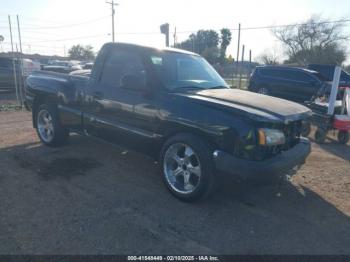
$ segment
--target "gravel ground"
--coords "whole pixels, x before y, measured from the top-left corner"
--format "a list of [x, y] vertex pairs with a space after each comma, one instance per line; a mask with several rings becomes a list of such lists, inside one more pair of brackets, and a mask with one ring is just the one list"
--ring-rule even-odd
[[40, 144], [31, 124], [31, 115], [27, 112], [0, 112], [0, 254], [280, 254], [350, 254], [350, 145], [338, 145], [332, 136], [323, 146], [313, 144], [312, 153], [303, 167], [289, 182], [255, 186], [230, 177], [223, 177], [220, 189], [212, 198], [194, 204], [187, 204], [174, 199], [163, 186], [155, 163], [145, 156], [103, 143], [90, 138], [73, 135], [68, 145], [60, 148], [49, 148]]

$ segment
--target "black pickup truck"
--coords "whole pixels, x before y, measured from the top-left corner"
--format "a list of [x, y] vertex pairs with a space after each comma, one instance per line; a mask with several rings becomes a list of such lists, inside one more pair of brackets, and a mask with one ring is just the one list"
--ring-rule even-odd
[[309, 118], [310, 112], [306, 107], [292, 102], [246, 91], [230, 89], [224, 81], [210, 65], [200, 55], [176, 49], [158, 49], [129, 44], [109, 43], [103, 46], [97, 57], [90, 76], [77, 76], [48, 72], [36, 72], [27, 79], [26, 104], [32, 110], [33, 124], [42, 142], [49, 146], [59, 146], [67, 140], [70, 132], [74, 132], [98, 137], [110, 142], [125, 145], [155, 157], [159, 162], [165, 184], [172, 194], [183, 201], [193, 201], [209, 194], [212, 190], [219, 173], [246, 176], [278, 176], [304, 163], [310, 151], [310, 142], [300, 136], [302, 120]]

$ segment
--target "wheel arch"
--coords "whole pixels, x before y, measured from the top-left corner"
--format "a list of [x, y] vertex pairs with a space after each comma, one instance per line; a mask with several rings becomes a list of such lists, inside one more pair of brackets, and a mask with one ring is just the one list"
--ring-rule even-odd
[[32, 117], [33, 127], [36, 128], [37, 128], [36, 117], [39, 106], [43, 104], [48, 104], [57, 106], [58, 104], [58, 99], [52, 95], [42, 94], [44, 93], [40, 93], [36, 95], [33, 101], [32, 112]]
[[192, 135], [199, 138], [203, 140], [210, 145], [213, 149], [216, 148], [220, 148], [220, 141], [219, 143], [220, 138], [219, 138], [218, 134], [215, 134], [206, 130], [201, 130], [200, 128], [196, 128], [184, 125], [176, 124], [173, 123], [165, 128], [162, 133], [164, 134], [158, 148], [157, 153], [159, 159], [159, 154], [161, 154], [162, 148], [167, 141], [171, 138], [177, 135], [183, 134], [187, 134]]

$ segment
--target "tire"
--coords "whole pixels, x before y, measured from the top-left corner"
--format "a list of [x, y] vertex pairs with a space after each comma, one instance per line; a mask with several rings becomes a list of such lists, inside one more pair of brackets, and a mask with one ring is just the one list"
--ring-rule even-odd
[[350, 136], [349, 132], [347, 131], [339, 131], [338, 134], [338, 142], [345, 145], [346, 144], [349, 142]]
[[52, 147], [57, 147], [62, 145], [66, 143], [69, 137], [69, 130], [63, 127], [59, 119], [58, 111], [56, 105], [46, 104], [41, 104], [36, 111], [35, 122], [36, 120], [36, 128], [38, 136], [43, 144]]
[[184, 133], [176, 135], [167, 140], [163, 146], [161, 151], [160, 158], [161, 169], [163, 181], [170, 192], [172, 194], [181, 201], [192, 202], [207, 197], [213, 192], [216, 187], [216, 184], [214, 174], [213, 151], [209, 145], [203, 140], [193, 135]]
[[260, 87], [259, 89], [258, 87], [257, 93], [265, 95], [269, 95], [269, 92], [268, 88], [264, 87]]
[[315, 140], [317, 143], [322, 144], [324, 143], [327, 135], [327, 131], [326, 130], [322, 128], [318, 128], [315, 133]]
[[302, 124], [301, 135], [304, 137], [308, 137], [311, 131], [311, 123], [306, 121], [303, 121]]

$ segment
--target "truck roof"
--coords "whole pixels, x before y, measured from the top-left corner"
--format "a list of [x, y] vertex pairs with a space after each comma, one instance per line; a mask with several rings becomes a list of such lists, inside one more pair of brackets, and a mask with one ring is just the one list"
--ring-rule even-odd
[[198, 54], [188, 51], [180, 49], [167, 47], [165, 48], [161, 48], [149, 46], [135, 44], [129, 43], [114, 43], [111, 42], [104, 44], [103, 48], [104, 47], [116, 47], [121, 46], [126, 48], [135, 49], [151, 50], [156, 51], [163, 51], [170, 52], [181, 53], [186, 54], [199, 56]]

